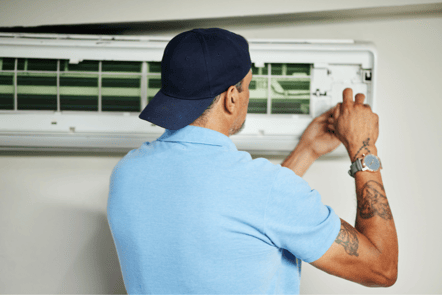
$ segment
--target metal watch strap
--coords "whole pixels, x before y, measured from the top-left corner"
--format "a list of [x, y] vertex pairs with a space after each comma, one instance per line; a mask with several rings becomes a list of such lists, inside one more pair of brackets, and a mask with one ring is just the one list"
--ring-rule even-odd
[[350, 169], [348, 172], [350, 176], [354, 178], [355, 173], [359, 171], [362, 171], [363, 167], [362, 166], [362, 162], [361, 164], [362, 159], [357, 159], [356, 161], [351, 164]]

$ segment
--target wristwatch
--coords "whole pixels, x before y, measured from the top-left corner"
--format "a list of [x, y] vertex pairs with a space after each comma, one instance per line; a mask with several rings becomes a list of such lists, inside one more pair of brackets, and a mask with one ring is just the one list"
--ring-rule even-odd
[[364, 153], [362, 158], [358, 158], [356, 161], [351, 164], [350, 169], [348, 172], [350, 176], [354, 177], [355, 173], [359, 171], [365, 171], [376, 172], [383, 168], [382, 167], [380, 159], [376, 156], [372, 154], [367, 154], [366, 156]]

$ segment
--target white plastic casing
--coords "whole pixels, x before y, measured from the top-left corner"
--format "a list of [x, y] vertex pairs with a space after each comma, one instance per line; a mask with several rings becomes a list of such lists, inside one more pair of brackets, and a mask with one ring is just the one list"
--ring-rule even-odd
[[[303, 132], [312, 119], [342, 101], [342, 92], [347, 87], [352, 88], [354, 93], [363, 93], [366, 97], [366, 101], [375, 111], [376, 51], [371, 43], [348, 40], [249, 40], [252, 63], [259, 67], [267, 63], [296, 63], [311, 64], [310, 87], [310, 115], [260, 114], [248, 114], [244, 128], [240, 133], [230, 137], [239, 150], [245, 150], [253, 154], [286, 154], [293, 150]], [[156, 140], [165, 130], [138, 118], [138, 113], [85, 112], [73, 111], [48, 111], [0, 110], [0, 150], [43, 150], [66, 151], [108, 151], [125, 152], [139, 147], [143, 142]], [[102, 36], [11, 34], [0, 34], [0, 57], [52, 59], [69, 59], [71, 63], [88, 60], [161, 61], [164, 49], [170, 38], [129, 36]], [[346, 150], [342, 146], [330, 155], [338, 156], [346, 154]], [[147, 105], [146, 94], [141, 99], [141, 109]]]

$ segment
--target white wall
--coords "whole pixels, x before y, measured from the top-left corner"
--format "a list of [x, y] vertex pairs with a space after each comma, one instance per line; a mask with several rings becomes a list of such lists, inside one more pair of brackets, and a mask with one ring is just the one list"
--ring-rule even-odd
[[[350, 20], [334, 20], [235, 27], [226, 27], [248, 38], [284, 38], [353, 39], [371, 41], [376, 45], [379, 54], [378, 67], [377, 112], [380, 117], [380, 134], [378, 151], [383, 163], [383, 179], [395, 220], [399, 238], [399, 279], [393, 287], [386, 289], [371, 289], [326, 274], [304, 263], [301, 286], [301, 293], [328, 294], [430, 294], [441, 293], [442, 259], [439, 211], [442, 206], [442, 196], [438, 184], [441, 173], [442, 120], [439, 114], [442, 107], [442, 15], [435, 14], [380, 19], [375, 17]], [[116, 294], [125, 292], [114, 246], [105, 216], [110, 172], [123, 155], [2, 153], [0, 155], [0, 293], [61, 293]], [[320, 160], [306, 173], [305, 179], [322, 194], [324, 203], [332, 206], [341, 217], [353, 224], [355, 218], [356, 204], [353, 179], [346, 174], [350, 164], [348, 159]], [[26, 19], [16, 15], [13, 21], [26, 23]], [[280, 164], [283, 158], [270, 158], [273, 163]], [[181, 2], [177, 1], [175, 6], [177, 10]]]

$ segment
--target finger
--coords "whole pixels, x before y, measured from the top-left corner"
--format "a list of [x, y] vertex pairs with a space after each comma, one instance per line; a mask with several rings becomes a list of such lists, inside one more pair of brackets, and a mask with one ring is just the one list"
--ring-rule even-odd
[[345, 108], [351, 107], [353, 104], [353, 92], [351, 88], [345, 88], [343, 92], [343, 102], [341, 106], [341, 112]]
[[355, 98], [355, 103], [362, 104], [364, 104], [365, 96], [364, 94], [360, 93], [358, 93]]
[[335, 130], [334, 125], [332, 124], [328, 124], [327, 126], [329, 130], [334, 132]]
[[341, 107], [342, 103], [338, 103], [335, 108], [333, 112], [333, 117], [336, 121], [337, 120], [340, 114]]
[[328, 118], [327, 120], [328, 124], [334, 124], [334, 119], [332, 118]]
[[325, 112], [318, 117], [321, 117], [325, 119], [331, 117], [332, 117], [333, 112], [334, 110], [334, 108], [331, 108]]

